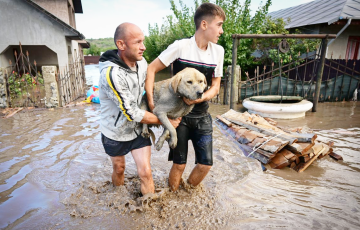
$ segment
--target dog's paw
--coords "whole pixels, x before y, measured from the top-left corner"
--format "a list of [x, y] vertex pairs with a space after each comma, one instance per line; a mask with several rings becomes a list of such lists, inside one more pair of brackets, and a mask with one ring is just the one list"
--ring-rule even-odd
[[163, 146], [164, 142], [162, 141], [158, 141], [155, 145], [156, 150], [159, 151], [160, 151]]
[[170, 138], [169, 143], [169, 147], [173, 149], [176, 148], [177, 144], [177, 137], [173, 137], [175, 138]]
[[142, 136], [142, 137], [146, 138], [146, 139], [150, 137], [150, 133], [147, 129], [146, 132], [144, 129], [141, 134]]

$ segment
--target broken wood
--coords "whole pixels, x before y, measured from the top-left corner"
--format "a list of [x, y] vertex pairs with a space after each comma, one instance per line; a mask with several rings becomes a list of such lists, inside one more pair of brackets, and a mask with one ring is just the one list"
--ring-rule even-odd
[[216, 118], [223, 122], [225, 124], [229, 127], [233, 126], [232, 125], [232, 123], [221, 116], [219, 115], [217, 115]]
[[339, 155], [333, 152], [332, 152], [328, 154], [330, 155], [329, 156], [337, 161], [342, 160], [343, 160], [342, 156]]
[[12, 112], [4, 117], [5, 118], [9, 118], [13, 116], [20, 111], [24, 109], [25, 108], [16, 108], [18, 109], [14, 109], [16, 110]]
[[320, 154], [327, 149], [321, 144], [320, 144], [321, 146], [321, 150], [319, 145], [319, 147], [315, 145], [311, 148], [314, 149], [314, 153], [316, 153], [316, 155], [307, 162], [303, 164], [299, 164], [299, 167], [297, 168], [298, 172], [302, 172], [311, 165], [313, 161], [315, 161]]
[[315, 143], [314, 142], [312, 143], [306, 143], [296, 142], [298, 143], [294, 143], [290, 145], [287, 145], [286, 148], [294, 153], [300, 154], [301, 155], [305, 155], [311, 148], [312, 147], [313, 147]]
[[[299, 172], [306, 170], [316, 159], [324, 157], [331, 153], [335, 159], [342, 159], [340, 156], [333, 154], [333, 141], [327, 144], [316, 141], [317, 135], [309, 131], [306, 134], [302, 128], [290, 129], [276, 127], [276, 122], [271, 119], [265, 118], [255, 114], [249, 114], [248, 112], [240, 113], [233, 110], [230, 110], [222, 115], [216, 117], [218, 118], [215, 122], [219, 127], [221, 131], [225, 131], [226, 135], [231, 137], [233, 141], [241, 149], [245, 156], [252, 157], [258, 160], [264, 164], [268, 164], [275, 169], [281, 169], [287, 166]], [[299, 138], [299, 142], [295, 143]]]
[[[228, 112], [222, 115], [224, 117], [231, 122], [244, 127], [250, 130], [258, 132], [266, 135], [279, 137], [277, 138], [287, 141], [292, 144], [293, 143], [297, 141], [297, 139], [293, 137], [281, 130], [276, 128], [278, 130], [269, 129], [261, 127], [260, 126], [256, 124], [250, 123], [245, 121], [247, 120], [251, 122], [250, 118], [245, 117], [241, 117], [237, 114], [240, 114], [238, 113], [233, 110], [229, 110]], [[270, 124], [267, 125], [271, 126]]]

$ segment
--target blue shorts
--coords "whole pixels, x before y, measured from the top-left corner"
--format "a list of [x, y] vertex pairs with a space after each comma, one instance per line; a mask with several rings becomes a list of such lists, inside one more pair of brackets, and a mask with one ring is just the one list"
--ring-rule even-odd
[[183, 117], [181, 122], [177, 128], [177, 135], [178, 141], [176, 149], [170, 149], [169, 157], [168, 160], [174, 163], [179, 164], [186, 164], [187, 160], [188, 148], [188, 140], [192, 141], [196, 156], [195, 163], [199, 163], [205, 165], [213, 165], [212, 148], [212, 133], [213, 131], [211, 114], [207, 114], [206, 116], [198, 118]]
[[147, 146], [151, 146], [151, 143], [150, 138], [144, 138], [140, 135], [136, 138], [134, 140], [128, 141], [123, 142], [114, 140], [111, 139], [106, 137], [105, 135], [101, 134], [101, 138], [105, 151], [108, 155], [112, 157], [119, 156], [123, 156], [135, 149], [139, 149], [144, 147]]

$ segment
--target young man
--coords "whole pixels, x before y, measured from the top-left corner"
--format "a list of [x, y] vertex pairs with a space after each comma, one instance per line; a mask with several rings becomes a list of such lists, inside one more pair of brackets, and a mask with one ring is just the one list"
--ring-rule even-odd
[[[117, 27], [114, 37], [114, 41], [118, 49], [105, 52], [101, 57], [99, 65], [100, 72], [99, 89], [99, 97], [101, 105], [101, 116], [100, 125], [102, 141], [105, 151], [111, 158], [113, 167], [112, 180], [114, 186], [124, 185], [125, 155], [130, 151], [136, 163], [138, 173], [141, 181], [141, 194], [154, 193], [154, 185], [150, 167], [151, 144], [150, 140], [142, 137], [139, 123], [154, 124], [160, 124], [160, 122], [154, 114], [140, 109], [139, 107], [144, 90], [144, 86], [146, 75], [147, 63], [143, 57], [143, 53], [146, 49], [143, 43], [144, 36], [140, 28], [133, 24], [129, 23], [123, 23]], [[175, 128], [179, 125], [180, 120], [169, 120]]]
[[188, 104], [195, 104], [194, 108], [189, 115], [185, 116], [177, 129], [178, 143], [176, 149], [170, 150], [169, 159], [174, 162], [169, 175], [169, 185], [172, 191], [176, 191], [179, 187], [182, 175], [186, 165], [188, 148], [188, 140], [191, 139], [195, 150], [196, 160], [197, 164], [191, 173], [187, 182], [194, 186], [198, 185], [205, 177], [209, 171], [213, 163], [212, 154], [212, 120], [208, 110], [208, 101], [218, 94], [223, 70], [224, 49], [220, 46], [216, 44], [220, 36], [223, 32], [222, 26], [225, 19], [225, 14], [221, 7], [211, 3], [203, 3], [197, 8], [194, 18], [196, 29], [195, 35], [189, 39], [184, 39], [176, 41], [172, 44], [164, 51], [149, 65], [145, 87], [149, 103], [150, 109], [154, 109], [153, 99], [154, 74], [173, 63], [174, 75], [186, 67], [192, 67], [197, 69], [206, 76], [209, 89], [204, 93], [202, 98], [194, 101], [183, 99]]

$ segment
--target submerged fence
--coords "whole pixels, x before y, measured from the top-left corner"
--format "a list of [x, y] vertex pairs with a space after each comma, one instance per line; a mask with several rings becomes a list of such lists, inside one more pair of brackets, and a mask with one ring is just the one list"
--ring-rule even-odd
[[[322, 38], [322, 45], [317, 52], [308, 52], [302, 55], [298, 54], [298, 56], [285, 65], [282, 61], [276, 64], [273, 63], [269, 66], [259, 66], [251, 73], [246, 72], [242, 79], [247, 79], [244, 81], [240, 81], [241, 77], [241, 70], [232, 69], [226, 73], [221, 85], [220, 93], [212, 102], [228, 104], [230, 89], [232, 93], [230, 101], [230, 106], [236, 102], [240, 102], [246, 98], [253, 96], [270, 95], [297, 96], [301, 96], [314, 102], [314, 106], [319, 101], [333, 101], [352, 100], [355, 89], [359, 89], [360, 77], [360, 60], [355, 60], [333, 59], [331, 54], [331, 59], [325, 59], [325, 55], [327, 44], [327, 38], [333, 38], [337, 36], [333, 35], [233, 35], [234, 40], [233, 49], [233, 63], [236, 63], [236, 56], [238, 39], [258, 37], [261, 38], [285, 38], [289, 37], [296, 38]], [[321, 79], [318, 85], [317, 79]]]

